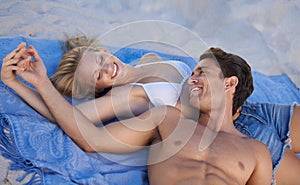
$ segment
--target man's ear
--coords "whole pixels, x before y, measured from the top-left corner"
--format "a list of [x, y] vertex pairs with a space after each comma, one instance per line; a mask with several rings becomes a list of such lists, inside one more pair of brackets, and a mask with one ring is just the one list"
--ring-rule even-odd
[[226, 91], [230, 90], [233, 91], [234, 94], [235, 90], [235, 89], [238, 84], [238, 78], [236, 76], [233, 76], [225, 78], [225, 89]]

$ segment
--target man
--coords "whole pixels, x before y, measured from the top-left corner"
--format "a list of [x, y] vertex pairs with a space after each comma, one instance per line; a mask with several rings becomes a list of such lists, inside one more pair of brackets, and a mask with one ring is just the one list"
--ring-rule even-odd
[[[271, 183], [272, 166], [269, 152], [265, 145], [257, 141], [248, 138], [234, 128], [232, 114], [244, 101], [251, 93], [253, 89], [251, 72], [250, 68], [243, 59], [235, 55], [226, 53], [219, 49], [212, 48], [201, 56], [198, 64], [189, 80], [189, 102], [198, 112], [196, 121], [184, 118], [180, 110], [173, 107], [159, 107], [151, 109], [137, 117], [113, 123], [101, 128], [95, 127], [84, 115], [65, 100], [53, 86], [47, 77], [45, 68], [35, 49], [31, 48], [30, 54], [35, 59], [33, 65], [25, 71], [20, 71], [23, 78], [34, 85], [58, 123], [61, 127], [83, 150], [91, 152], [95, 151], [120, 153], [133, 152], [147, 145], [150, 146], [148, 171], [150, 184], [267, 184]], [[226, 69], [226, 62], [231, 62], [233, 68]], [[238, 72], [244, 70], [242, 74]]]

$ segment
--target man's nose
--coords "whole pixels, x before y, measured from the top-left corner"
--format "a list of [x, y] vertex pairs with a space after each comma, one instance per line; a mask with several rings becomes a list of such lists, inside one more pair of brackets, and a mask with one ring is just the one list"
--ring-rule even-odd
[[199, 78], [198, 78], [194, 75], [190, 77], [188, 81], [188, 82], [190, 85], [195, 84], [197, 84], [199, 82]]

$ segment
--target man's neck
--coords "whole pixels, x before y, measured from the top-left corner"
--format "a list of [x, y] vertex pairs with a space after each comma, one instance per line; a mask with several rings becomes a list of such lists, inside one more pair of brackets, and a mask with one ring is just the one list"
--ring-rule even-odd
[[220, 110], [211, 110], [209, 113], [201, 112], [200, 115], [198, 122], [198, 123], [206, 126], [211, 130], [217, 132], [224, 132], [243, 137], [244, 135], [237, 130], [234, 126], [233, 122], [232, 109], [231, 107]]

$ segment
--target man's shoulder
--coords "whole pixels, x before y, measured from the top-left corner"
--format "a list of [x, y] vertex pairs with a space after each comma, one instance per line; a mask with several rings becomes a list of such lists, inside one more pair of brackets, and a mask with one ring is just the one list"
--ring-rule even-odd
[[[163, 106], [159, 106], [152, 108], [147, 111], [151, 116], [151, 119], [156, 122], [162, 123], [163, 122], [168, 122], [176, 119], [177, 121], [181, 116], [182, 118], [181, 112], [180, 110], [172, 106], [165, 105]], [[158, 125], [160, 125], [159, 123]]]
[[252, 151], [259, 155], [270, 155], [270, 153], [268, 147], [263, 143], [262, 142], [252, 138], [247, 137], [244, 139], [246, 139], [250, 146]]
[[179, 125], [181, 125], [188, 122], [196, 122], [190, 119], [185, 118], [182, 113], [179, 109], [171, 106], [161, 106], [153, 108], [153, 114], [156, 114], [154, 122], [155, 121], [158, 127], [158, 129], [161, 134], [167, 132], [171, 132]]

